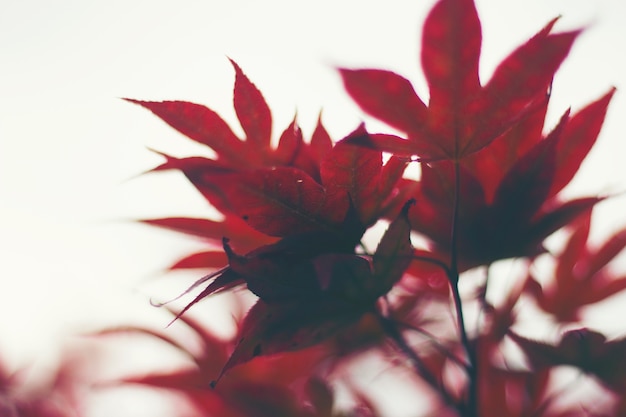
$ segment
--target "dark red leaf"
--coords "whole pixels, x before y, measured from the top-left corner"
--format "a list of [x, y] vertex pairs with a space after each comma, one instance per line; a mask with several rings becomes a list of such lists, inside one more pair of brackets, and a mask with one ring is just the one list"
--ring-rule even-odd
[[410, 238], [411, 228], [408, 217], [408, 212], [410, 207], [415, 204], [414, 200], [407, 202], [399, 216], [392, 222], [380, 241], [373, 258], [373, 286], [372, 293], [376, 295], [376, 298], [387, 293], [402, 277], [412, 260], [413, 253], [413, 249]]
[[172, 127], [191, 139], [208, 146], [216, 152], [218, 160], [222, 160], [226, 163], [234, 165], [246, 163], [246, 153], [242, 143], [218, 114], [202, 105], [180, 101], [153, 102], [130, 99], [125, 100], [142, 106], [148, 109]]
[[477, 106], [479, 113], [488, 116], [480, 120], [479, 136], [482, 139], [472, 143], [467, 152], [480, 149], [501, 134], [505, 132], [529, 112], [541, 107], [556, 71], [569, 52], [573, 43], [581, 31], [576, 31], [557, 34], [550, 34], [556, 18], [534, 37], [516, 50], [499, 65], [491, 79], [484, 89], [484, 101]]
[[[414, 196], [417, 202], [416, 206], [410, 211], [409, 216], [412, 225], [415, 230], [430, 238], [436, 247], [435, 252], [440, 252], [440, 258], [450, 259], [445, 255], [449, 250], [450, 246], [452, 210], [454, 202], [454, 169], [452, 163], [448, 161], [443, 161], [436, 164], [429, 165], [423, 164], [421, 179], [417, 192]], [[458, 239], [459, 254], [464, 257], [473, 258], [483, 251], [483, 247], [487, 244], [493, 228], [485, 222], [493, 221], [484, 202], [484, 196], [481, 185], [472, 174], [461, 167], [460, 178], [459, 224]]]
[[177, 158], [163, 154], [162, 155], [166, 158], [166, 162], [154, 168], [152, 171], [171, 170], [180, 170], [185, 176], [197, 189], [202, 195], [206, 199], [217, 209], [224, 212], [228, 212], [230, 208], [229, 204], [220, 188], [217, 185], [233, 171], [217, 162], [206, 158], [201, 157]]
[[478, 67], [482, 39], [480, 23], [472, 0], [438, 0], [425, 22], [422, 39], [422, 64], [430, 90], [430, 100], [426, 109], [407, 79], [388, 71], [372, 70], [340, 70], [348, 93], [366, 112], [406, 134], [406, 140], [389, 135], [354, 139], [354, 143], [408, 157], [417, 155], [421, 161], [460, 160], [482, 149], [533, 113], [543, 108], [547, 92], [555, 72], [569, 51], [579, 31], [553, 35], [549, 33], [555, 21], [550, 22], [542, 31], [507, 57], [496, 70], [490, 82], [483, 88], [479, 82]]
[[[278, 145], [274, 153], [272, 166], [290, 166], [301, 169], [317, 181], [320, 181], [320, 173], [319, 162], [314, 154], [314, 150], [304, 142], [301, 129], [297, 124], [295, 118], [292, 122], [281, 134]], [[322, 130], [324, 127], [320, 125]]]
[[534, 242], [538, 244], [551, 234], [573, 221], [579, 216], [586, 213], [590, 210], [598, 203], [605, 199], [602, 197], [588, 197], [573, 200], [563, 203], [558, 203], [553, 207], [548, 208], [534, 221], [530, 225], [527, 235], [528, 242]]
[[558, 281], [560, 277], [565, 277], [573, 271], [577, 263], [585, 257], [586, 253], [587, 240], [590, 232], [592, 209], [580, 216], [572, 225], [575, 228], [570, 237], [562, 253], [558, 256], [558, 260], [555, 272]]
[[[276, 240], [251, 228], [242, 220], [234, 216], [227, 216], [221, 221], [217, 221], [205, 219], [179, 217], [141, 220], [143, 223], [206, 239], [216, 245], [221, 245], [222, 239], [226, 236], [238, 246], [242, 251], [250, 251], [260, 245], [272, 243]], [[222, 250], [208, 250], [188, 255], [172, 264], [169, 268], [170, 270], [196, 268], [222, 268], [227, 262], [227, 257]]]
[[503, 179], [496, 191], [493, 205], [498, 214], [509, 217], [504, 221], [518, 222], [522, 220], [531, 219], [547, 199], [548, 195], [555, 173], [556, 149], [564, 127], [568, 120], [569, 113], [566, 113], [551, 134], [545, 139], [534, 146], [524, 157], [520, 158]]
[[[401, 180], [407, 166], [407, 162], [395, 156], [391, 156], [381, 171], [377, 185], [377, 194], [381, 196], [387, 196], [387, 199], [396, 197], [395, 194], [400, 192], [403, 187], [399, 187], [398, 184]], [[407, 188], [411, 188], [409, 184], [406, 184]], [[409, 200], [406, 197], [404, 201]]]
[[194, 289], [203, 284], [210, 281], [209, 285], [205, 288], [189, 303], [182, 309], [170, 323], [170, 324], [182, 317], [188, 310], [200, 301], [211, 295], [234, 288], [245, 283], [245, 280], [238, 274], [229, 268], [227, 267], [222, 268], [222, 269], [201, 278], [195, 282], [186, 290], [175, 299], [177, 299], [187, 294]]
[[376, 194], [380, 202], [377, 217], [383, 217], [389, 219], [393, 219], [396, 214], [401, 211], [401, 207], [414, 196], [419, 183], [402, 178], [407, 166], [407, 161], [393, 155], [384, 165], [379, 177]]
[[204, 269], [213, 268], [220, 268], [227, 262], [227, 258], [223, 252], [213, 250], [215, 251], [207, 251], [191, 254], [177, 261], [169, 267], [170, 270], [185, 269], [191, 269], [200, 268]]
[[314, 252], [298, 254], [296, 247], [291, 248], [287, 246], [285, 251], [280, 250], [281, 245], [269, 245], [258, 249], [244, 256], [236, 254], [230, 247], [226, 238], [223, 245], [228, 258], [229, 269], [243, 278], [246, 282], [248, 289], [267, 303], [289, 302], [295, 299], [304, 298], [313, 298], [321, 294], [321, 289], [318, 282], [313, 264], [307, 261], [307, 257], [314, 257]]
[[613, 235], [596, 250], [589, 249], [589, 259], [584, 268], [580, 268], [587, 274], [593, 274], [597, 273], [604, 268], [620, 254], [626, 247], [626, 229], [622, 229]]
[[[415, 92], [410, 82], [406, 79], [390, 71], [371, 69], [358, 70], [340, 69], [340, 73], [347, 91], [357, 102], [365, 112], [378, 118], [398, 130], [419, 136], [426, 126], [427, 120], [427, 109], [425, 105]], [[425, 136], [423, 145], [429, 147], [430, 141]]]
[[375, 286], [376, 280], [372, 273], [372, 268], [369, 261], [361, 257], [349, 254], [324, 254], [313, 260], [315, 270], [318, 282], [323, 291], [322, 295], [327, 298], [332, 298], [340, 300], [344, 303], [350, 303], [353, 309], [358, 310], [365, 308], [372, 307], [374, 301], [382, 295]]
[[[593, 208], [593, 206], [603, 199], [592, 197], [578, 199], [558, 204], [555, 208], [551, 208], [547, 211], [542, 213], [533, 220], [516, 225], [511, 229], [507, 229], [509, 240], [502, 246], [502, 252], [498, 255], [502, 258], [505, 258], [523, 255], [524, 256], [532, 257], [545, 252], [542, 242], [553, 233], [573, 221], [579, 216], [584, 214]], [[509, 239], [515, 235], [516, 239]], [[520, 224], [525, 224], [525, 227]]]
[[478, 64], [482, 40], [480, 24], [473, 0], [439, 0], [433, 8], [424, 23], [421, 54], [421, 63], [430, 88], [429, 113], [429, 125], [436, 141], [448, 158], [456, 157], [457, 153], [465, 149], [469, 131], [465, 119], [469, 99], [476, 99], [480, 93], [480, 85], [478, 75]]
[[311, 149], [311, 153], [319, 166], [327, 154], [331, 151], [333, 144], [330, 136], [325, 128], [322, 123], [320, 113], [316, 127], [312, 135], [310, 145]]
[[[378, 195], [376, 186], [378, 182], [382, 168], [382, 156], [380, 151], [375, 151], [341, 141], [327, 154], [320, 167], [322, 181], [325, 186], [327, 195], [330, 199], [339, 201], [348, 195], [362, 223], [369, 224], [377, 219], [378, 210], [382, 202], [381, 197], [385, 199], [386, 195]], [[349, 138], [358, 135], [367, 136], [366, 131], [353, 133]]]
[[281, 165], [285, 165], [288, 166], [292, 164], [298, 153], [300, 146], [304, 146], [303, 141], [302, 132], [300, 128], [297, 124], [295, 118], [294, 119], [281, 134], [276, 151], [276, 156], [277, 160], [282, 161]]
[[564, 334], [558, 344], [554, 345], [525, 338], [514, 333], [509, 334], [511, 338], [522, 348], [528, 357], [531, 365], [534, 369], [564, 365], [574, 366], [598, 378], [603, 384], [617, 393], [622, 394], [626, 388], [626, 357], [624, 353], [626, 346], [626, 338], [607, 341], [605, 336], [595, 331], [583, 329], [569, 331]]
[[272, 118], [270, 110], [265, 100], [260, 92], [252, 82], [248, 78], [237, 64], [231, 59], [230, 61], [234, 68], [236, 74], [234, 92], [234, 105], [237, 116], [246, 135], [246, 140], [254, 144], [257, 149], [270, 148], [271, 140]]
[[398, 198], [403, 197], [402, 205], [409, 197], [405, 194], [401, 193], [399, 184], [407, 162], [397, 157], [391, 157], [383, 166], [381, 152], [377, 150], [372, 150], [356, 145], [353, 141], [370, 137], [362, 125], [355, 131], [336, 144], [323, 160], [320, 167], [322, 182], [331, 198], [348, 194], [351, 202], [361, 222], [367, 226], [374, 224], [377, 220], [394, 208]]
[[[511, 139], [513, 143], [495, 142], [485, 149], [468, 157], [460, 166], [460, 185], [458, 199], [458, 215], [457, 246], [460, 264], [464, 268], [491, 262], [497, 259], [519, 256], [536, 256], [544, 251], [541, 242], [548, 236], [591, 208], [603, 198], [588, 198], [561, 203], [551, 194], [558, 177], [559, 161], [564, 161], [558, 152], [571, 137], [565, 135], [571, 123], [580, 125], [580, 116], [569, 117], [567, 112], [557, 126], [546, 138], [523, 136], [529, 134], [540, 134], [539, 120], [545, 113], [545, 108], [532, 113], [505, 135], [502, 140]], [[412, 213], [411, 220], [414, 228], [428, 237], [436, 244], [438, 252], [444, 253], [450, 249], [449, 221], [454, 203], [454, 172], [450, 162], [440, 162], [435, 164], [423, 165], [420, 184], [415, 197], [420, 203]], [[513, 146], [519, 146], [527, 151], [522, 155]], [[491, 198], [484, 191], [495, 188]], [[608, 95], [603, 103], [608, 102]]]
[[279, 167], [271, 170], [259, 170], [254, 172], [240, 173], [219, 184], [220, 189], [227, 195], [234, 212], [256, 230], [271, 236], [284, 236], [322, 230], [332, 232], [336, 226], [341, 223], [345, 216], [348, 208], [347, 194], [329, 196], [323, 187], [304, 172], [298, 169], [287, 167]]
[[579, 321], [581, 308], [604, 300], [626, 289], [626, 278], [613, 273], [607, 266], [626, 246], [626, 230], [621, 230], [596, 250], [589, 247], [587, 241], [589, 234], [591, 212], [574, 223], [575, 227], [562, 253], [557, 256], [557, 264], [554, 275], [554, 279], [543, 288], [533, 280], [528, 292], [536, 299], [538, 304], [543, 310], [552, 315], [560, 322]]
[[[216, 415], [228, 417], [239, 417], [252, 414], [265, 416], [286, 415], [300, 416], [300, 404], [296, 399], [302, 395], [298, 389], [292, 390], [295, 381], [311, 374], [312, 368], [321, 358], [321, 352], [310, 350], [292, 355], [288, 358], [259, 359], [248, 365], [239, 367], [228, 374], [214, 390], [211, 383], [220, 373], [221, 369], [234, 345], [233, 341], [219, 338], [211, 330], [186, 316], [180, 318], [203, 341], [200, 352], [191, 353], [184, 345], [185, 340], [174, 339], [165, 333], [148, 329], [132, 327], [111, 329], [97, 333], [96, 336], [111, 335], [122, 335], [128, 333], [143, 335], [162, 341], [189, 357], [194, 365], [160, 371], [151, 371], [145, 374], [120, 378], [107, 386], [115, 384], [140, 384], [148, 387], [168, 390], [184, 397], [195, 407], [207, 415]], [[274, 411], [274, 414], [263, 414], [266, 410]]]
[[555, 162], [555, 177], [552, 183], [550, 191], [550, 195], [554, 195], [569, 183], [579, 169], [582, 162], [589, 152], [594, 144], [604, 121], [608, 105], [615, 91], [614, 87], [606, 94], [602, 97], [586, 106], [586, 107], [574, 115], [565, 127], [562, 137], [557, 146], [557, 158]]
[[217, 221], [200, 218], [178, 217], [140, 220], [141, 222], [151, 225], [194, 236], [217, 241], [221, 243], [222, 238], [226, 236], [230, 239], [237, 241], [237, 244], [243, 244], [246, 239], [253, 243], [257, 246], [264, 239], [268, 239], [265, 235], [257, 232], [249, 227], [246, 223], [235, 217], [229, 216], [221, 221]]
[[[153, 373], [140, 376], [123, 378], [116, 382], [120, 384], [136, 384], [145, 385], [156, 388], [169, 389], [180, 391], [191, 391], [200, 389], [209, 391], [209, 384], [210, 380], [207, 381], [206, 376], [202, 375], [194, 368], [171, 371], [166, 373]], [[215, 395], [208, 392], [204, 395]]]
[[[300, 168], [315, 178], [319, 177], [318, 166], [315, 162], [316, 157], [303, 140], [301, 132], [295, 120], [284, 131], [276, 148], [272, 147], [272, 116], [267, 104], [259, 91], [235, 62], [231, 60], [235, 73], [234, 103], [235, 111], [245, 134], [244, 140], [238, 138], [218, 114], [202, 105], [179, 101], [153, 102], [127, 99], [150, 110], [175, 129], [192, 139], [210, 147], [216, 154], [215, 160], [204, 159], [201, 166], [196, 165], [199, 161], [188, 158], [180, 159], [168, 158], [168, 162], [156, 169], [182, 169], [194, 185], [201, 188], [196, 182], [203, 176], [211, 173], [209, 161], [215, 163], [214, 167], [230, 172], [246, 171], [262, 168], [272, 168], [278, 166], [292, 166]], [[189, 170], [193, 170], [194, 175], [189, 175]], [[204, 194], [209, 198], [210, 194]]]
[[542, 139], [542, 131], [548, 104], [547, 95], [542, 104], [526, 115], [523, 119], [490, 145], [462, 160], [462, 164], [472, 175], [476, 177], [482, 186], [486, 201], [490, 205], [493, 201], [496, 190], [504, 177], [520, 159], [530, 151]]
[[204, 157], [193, 157], [177, 158], [158, 151], [154, 151], [165, 158], [166, 162], [151, 169], [152, 172], [168, 170], [179, 170], [185, 173], [196, 173], [200, 171], [206, 175], [209, 174], [221, 174], [230, 172], [230, 169], [221, 163]]
[[257, 357], [298, 350], [306, 348], [322, 342], [335, 334], [347, 325], [356, 321], [363, 313], [352, 309], [343, 302], [330, 299], [323, 303], [315, 299], [308, 303], [303, 300], [288, 304], [268, 304], [260, 300], [254, 305], [245, 318], [238, 337], [238, 342], [233, 353], [225, 365], [218, 379], [226, 372], [236, 366], [247, 362]]

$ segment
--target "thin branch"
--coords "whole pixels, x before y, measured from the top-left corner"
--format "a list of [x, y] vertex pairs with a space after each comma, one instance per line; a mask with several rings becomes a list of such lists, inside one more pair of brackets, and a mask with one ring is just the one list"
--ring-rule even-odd
[[468, 363], [466, 370], [468, 377], [468, 392], [467, 417], [478, 417], [478, 397], [476, 356], [474, 349], [467, 335], [464, 318], [461, 299], [458, 286], [459, 277], [458, 266], [458, 255], [457, 250], [459, 210], [460, 202], [460, 169], [459, 162], [456, 158], [453, 162], [454, 166], [454, 183], [453, 214], [451, 236], [451, 245], [450, 249], [451, 257], [450, 266], [448, 274], [455, 305], [458, 326], [462, 343], [466, 351], [468, 358]]

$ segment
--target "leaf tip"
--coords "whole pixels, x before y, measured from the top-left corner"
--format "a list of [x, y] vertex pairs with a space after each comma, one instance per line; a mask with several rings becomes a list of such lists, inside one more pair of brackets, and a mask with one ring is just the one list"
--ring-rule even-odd
[[362, 146], [368, 148], [373, 149], [377, 149], [377, 148], [370, 135], [367, 131], [364, 122], [361, 122], [357, 128], [345, 138], [344, 137], [343, 142], [354, 145]]
[[150, 102], [132, 98], [122, 97], [121, 100], [130, 103], [143, 107], [147, 107]]
[[606, 96], [602, 97], [608, 101], [610, 101], [616, 92], [617, 91], [617, 87], [615, 86], [611, 86], [609, 90], [605, 95]]
[[538, 36], [546, 36], [550, 33], [556, 22], [562, 18], [562, 15], [559, 14], [548, 22], [541, 30], [537, 35]]
[[235, 71], [236, 75], [236, 77], [239, 77], [243, 75], [243, 71], [237, 62], [233, 59], [228, 56], [227, 57], [227, 58], [233, 67]]
[[401, 215], [407, 217], [409, 209], [416, 204], [416, 199], [414, 198], [410, 198], [409, 200], [405, 202], [401, 210]]

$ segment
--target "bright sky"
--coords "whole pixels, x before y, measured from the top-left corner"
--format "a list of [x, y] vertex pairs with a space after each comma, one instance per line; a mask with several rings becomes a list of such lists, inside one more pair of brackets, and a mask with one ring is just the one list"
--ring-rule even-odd
[[[208, 215], [205, 203], [179, 175], [135, 176], [161, 162], [146, 146], [178, 155], [202, 151], [144, 110], [118, 99], [124, 97], [155, 100], [178, 99], [207, 104], [236, 126], [231, 98], [233, 74], [226, 57], [234, 58], [265, 95], [275, 115], [275, 132], [284, 128], [296, 112], [306, 134], [311, 132], [321, 108], [326, 126], [337, 139], [351, 131], [364, 117], [344, 93], [333, 67], [379, 67], [394, 70], [412, 79], [420, 93], [426, 93], [417, 58], [421, 23], [433, 0], [320, 0], [315, 2], [232, 0], [133, 0], [38, 0], [0, 1], [0, 298], [0, 356], [24, 362], [46, 351], [64, 335], [119, 321], [136, 321], [155, 312], [148, 304], [149, 295], [176, 295], [195, 275], [173, 275], [165, 281], [161, 269], [200, 244], [171, 234], [131, 223], [133, 219], [174, 215]], [[619, 192], [626, 189], [626, 137], [626, 57], [624, 53], [626, 5], [622, 0], [477, 0], [484, 36], [482, 70], [484, 81], [503, 55], [538, 31], [549, 19], [561, 14], [557, 29], [589, 26], [555, 79], [550, 117], [552, 122], [570, 105], [575, 110], [614, 86], [619, 88], [597, 147], [571, 193]], [[599, 208], [600, 235], [617, 224], [626, 225], [624, 196]]]

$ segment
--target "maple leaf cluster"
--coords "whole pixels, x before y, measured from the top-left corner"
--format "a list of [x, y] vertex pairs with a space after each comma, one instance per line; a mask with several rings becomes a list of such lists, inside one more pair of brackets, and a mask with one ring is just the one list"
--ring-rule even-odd
[[[373, 348], [387, 350], [389, 340], [407, 360], [443, 410], [469, 416], [563, 415], [552, 405], [550, 371], [564, 364], [577, 367], [617, 394], [624, 386], [623, 372], [608, 365], [622, 355], [623, 341], [609, 341], [591, 329], [566, 334], [554, 345], [532, 340], [511, 331], [518, 321], [517, 306], [523, 299], [562, 323], [580, 322], [581, 309], [623, 291], [625, 283], [605, 267], [626, 245], [622, 231], [596, 251], [586, 247], [592, 208], [605, 197], [592, 196], [563, 201], [559, 193], [573, 178], [599, 134], [614, 89], [572, 114], [568, 109], [552, 129], [544, 127], [553, 77], [581, 31], [554, 33], [555, 19], [506, 57], [485, 84], [478, 77], [482, 27], [472, 0], [439, 0], [429, 14], [423, 28], [421, 62], [429, 89], [428, 103], [421, 99], [408, 79], [391, 71], [375, 69], [339, 69], [346, 90], [364, 112], [392, 127], [397, 134], [369, 132], [363, 124], [340, 140], [332, 140], [321, 121], [307, 141], [295, 120], [281, 132], [273, 146], [272, 116], [264, 97], [235, 62], [234, 108], [245, 137], [239, 138], [219, 115], [202, 105], [179, 101], [159, 102], [129, 100], [149, 110], [183, 135], [212, 149], [214, 157], [177, 158], [164, 154], [165, 162], [153, 170], [179, 170], [222, 216], [221, 220], [170, 218], [144, 220], [149, 224], [204, 238], [209, 249], [188, 256], [172, 265], [171, 269], [200, 268], [214, 269], [188, 289], [200, 292], [175, 318], [185, 320], [188, 309], [208, 296], [243, 286], [258, 298], [241, 320], [238, 331], [219, 368], [208, 371], [200, 364], [192, 375], [175, 375], [182, 381], [195, 381], [228, 402], [230, 388], [220, 386], [222, 377], [289, 351], [313, 352], [309, 349], [323, 345], [327, 364]], [[503, 305], [496, 306], [488, 300], [486, 281], [473, 300], [461, 297], [458, 284], [470, 268], [488, 271], [491, 263], [510, 258], [524, 258], [529, 272], [513, 288]], [[535, 258], [548, 256], [556, 261], [554, 280], [538, 280], [530, 269]], [[545, 249], [543, 241], [562, 227], [573, 232], [564, 250], [556, 256]], [[513, 341], [528, 356], [526, 367], [508, 365], [503, 343]], [[372, 253], [362, 240], [366, 231], [381, 221], [389, 224]], [[477, 300], [482, 316], [474, 330], [467, 326], [463, 308]], [[418, 180], [403, 177], [406, 165], [419, 163], [421, 174]], [[456, 320], [444, 321], [428, 312], [451, 309]], [[152, 376], [132, 381], [161, 387], [163, 380]], [[420, 335], [428, 347], [418, 353], [412, 343]], [[414, 249], [410, 235], [420, 235], [427, 244]], [[446, 372], [455, 372], [459, 377], [446, 381]], [[320, 370], [313, 364], [309, 376]]]
[[[347, 93], [368, 116], [383, 122], [397, 133], [370, 132], [363, 123], [342, 138], [331, 138], [321, 120], [307, 139], [295, 119], [276, 135], [272, 114], [265, 98], [234, 60], [234, 109], [244, 136], [240, 138], [216, 112], [202, 105], [181, 101], [127, 100], [149, 110], [182, 135], [211, 149], [213, 157], [176, 157], [160, 152], [165, 161], [151, 171], [179, 171], [221, 215], [220, 219], [176, 217], [145, 219], [143, 223], [202, 238], [206, 248], [176, 261], [169, 269], [203, 269], [207, 272], [180, 296], [198, 292], [180, 311], [167, 307], [175, 325], [189, 328], [202, 345], [195, 350], [166, 332], [136, 325], [97, 332], [99, 338], [131, 333], [172, 346], [188, 360], [188, 366], [120, 377], [113, 386], [135, 384], [176, 393], [200, 415], [235, 417], [257, 416], [334, 417], [387, 415], [369, 390], [358, 386], [353, 368], [376, 352], [394, 370], [402, 369], [406, 385], [423, 395], [421, 415], [483, 417], [621, 415], [626, 411], [626, 338], [611, 340], [598, 331], [584, 327], [584, 311], [626, 289], [626, 279], [612, 265], [626, 245], [626, 230], [619, 231], [597, 248], [589, 243], [592, 209], [607, 196], [589, 196], [565, 200], [560, 193], [571, 181], [599, 135], [614, 88], [576, 112], [566, 110], [554, 127], [544, 126], [554, 75], [582, 31], [554, 32], [555, 19], [502, 60], [487, 83], [480, 80], [481, 26], [473, 0], [438, 0], [425, 21], [422, 36], [421, 61], [430, 96], [422, 101], [407, 78], [385, 69], [339, 69]], [[229, 337], [217, 336], [204, 319], [193, 318], [194, 305], [220, 292], [234, 296], [236, 332]], [[574, 367], [611, 399], [601, 404], [589, 398], [559, 401], [562, 391], [555, 375], [562, 366]], [[522, 334], [522, 305], [558, 328], [563, 335], [550, 341]], [[494, 276], [493, 263], [516, 258], [524, 270], [519, 278]], [[501, 302], [492, 301], [489, 280], [513, 280]], [[562, 229], [566, 241], [561, 251], [546, 250], [545, 239]], [[365, 238], [367, 231], [382, 224], [387, 229], [374, 245]], [[419, 179], [404, 177], [408, 165], [419, 164]], [[352, 400], [348, 407], [339, 405], [337, 386]], [[241, 307], [247, 300], [238, 289], [246, 289], [254, 300], [251, 306]], [[539, 266], [542, 259], [552, 263], [552, 271]], [[475, 323], [467, 319], [469, 310], [477, 313]], [[459, 282], [474, 291], [462, 294]]]

